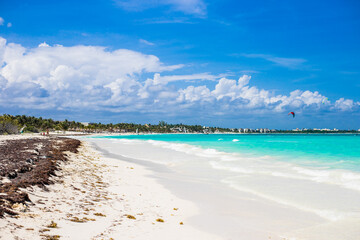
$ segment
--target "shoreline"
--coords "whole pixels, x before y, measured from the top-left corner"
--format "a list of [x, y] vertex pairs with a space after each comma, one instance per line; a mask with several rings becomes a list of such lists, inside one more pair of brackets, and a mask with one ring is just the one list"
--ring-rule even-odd
[[[270, 178], [259, 175], [252, 176], [247, 173], [230, 173], [222, 169], [213, 168], [209, 163], [219, 158], [219, 155], [209, 156], [214, 152], [194, 154], [195, 149], [181, 150], [162, 144], [153, 144], [140, 141], [120, 141], [113, 139], [79, 137], [73, 136], [82, 142], [77, 153], [66, 152], [68, 160], [59, 162], [59, 168], [50, 179], [54, 184], [48, 185], [47, 190], [37, 187], [22, 189], [29, 197], [31, 201], [24, 204], [14, 204], [13, 208], [20, 214], [0, 219], [0, 239], [151, 239], [209, 239], [213, 240], [234, 239], [259, 240], [263, 239], [282, 240], [336, 240], [340, 239], [355, 240], [360, 232], [360, 225], [358, 213], [338, 218], [330, 212], [321, 212], [325, 203], [331, 206], [336, 203], [337, 196], [332, 194], [339, 193], [347, 198], [341, 205], [346, 211], [352, 202], [354, 209], [358, 209], [354, 201], [360, 199], [360, 195], [353, 195], [352, 191], [321, 183], [316, 183], [299, 179], [289, 179], [285, 182], [275, 175]], [[323, 194], [330, 194], [325, 202], [314, 203], [315, 208], [301, 206], [283, 200], [291, 200], [301, 196], [306, 203], [323, 190], [327, 190]], [[286, 188], [285, 192], [275, 196], [286, 197], [275, 199], [255, 191], [260, 186], [272, 186], [296, 186], [296, 188]], [[243, 180], [246, 188], [238, 189], [233, 180]], [[268, 166], [259, 165], [263, 171]], [[278, 171], [281, 166], [275, 166], [274, 170]], [[241, 167], [247, 167], [245, 160]], [[25, 140], [34, 136], [24, 136]], [[292, 185], [286, 185], [289, 180]], [[308, 188], [313, 190], [301, 191]], [[252, 158], [251, 165], [255, 163]]]
[[[167, 145], [149, 143], [145, 141], [134, 141], [98, 138], [87, 139], [96, 143], [100, 148], [119, 156], [125, 156], [131, 160], [149, 167], [157, 174], [152, 177], [157, 178], [162, 185], [181, 198], [189, 200], [197, 204], [201, 213], [190, 218], [191, 224], [204, 231], [220, 235], [226, 239], [237, 239], [242, 236], [247, 239], [306, 239], [317, 240], [357, 239], [359, 232], [358, 214], [356, 210], [353, 217], [334, 212], [327, 212], [327, 207], [334, 207], [339, 205], [335, 202], [340, 199], [339, 207], [346, 211], [350, 210], [351, 203], [355, 204], [356, 199], [360, 199], [357, 192], [327, 183], [316, 182], [303, 179], [289, 179], [285, 176], [273, 174], [270, 178], [257, 174], [251, 177], [248, 172], [238, 172], [230, 173], [221, 169], [213, 169], [209, 164], [213, 158], [220, 158], [217, 154], [211, 157], [207, 154], [194, 154], [191, 146], [187, 149], [181, 149]], [[274, 198], [256, 191], [261, 185], [268, 188], [277, 187], [284, 188], [284, 192], [277, 192], [281, 198]], [[245, 181], [245, 188], [240, 189], [224, 179]], [[277, 171], [280, 166], [275, 165], [271, 167], [261, 165], [257, 167], [270, 167]], [[346, 198], [342, 199], [336, 193], [344, 194]], [[314, 205], [296, 205], [297, 202], [303, 204], [310, 203]], [[325, 195], [330, 198], [320, 196], [323, 190]], [[299, 197], [300, 201], [292, 202]], [[248, 164], [254, 165], [251, 160]], [[224, 163], [232, 163], [226, 160]], [[360, 204], [356, 204], [354, 209]], [[243, 164], [247, 164], [246, 160]], [[252, 187], [256, 187], [253, 191]]]
[[60, 163], [60, 170], [55, 172], [57, 176], [50, 178], [55, 183], [47, 186], [47, 190], [34, 186], [21, 190], [28, 194], [31, 201], [24, 204], [16, 204], [12, 207], [20, 214], [12, 217], [7, 215], [6, 218], [0, 219], [0, 239], [135, 239], [222, 239], [219, 237], [196, 229], [188, 222], [188, 218], [198, 213], [198, 208], [191, 202], [178, 198], [151, 177], [154, 173], [145, 167], [134, 163], [130, 163], [123, 160], [106, 157], [91, 147], [89, 143], [82, 141], [82, 146], [78, 149], [78, 153], [67, 153], [68, 161]]
[[149, 133], [142, 133], [144, 132], [137, 133], [133, 132], [125, 133], [97, 133], [75, 134], [65, 134], [60, 136], [119, 136], [140, 135], [177, 135], [175, 134], [184, 135], [223, 135], [221, 134], [228, 135], [360, 135], [359, 131], [356, 132], [350, 132], [352, 133], [342, 132], [344, 133], [336, 132], [313, 133], [299, 132], [288, 132], [282, 133], [278, 132], [272, 133], [256, 133], [258, 132], [250, 133], [240, 133], [236, 132], [236, 133], [232, 132], [218, 133], [155, 133], [157, 132]]

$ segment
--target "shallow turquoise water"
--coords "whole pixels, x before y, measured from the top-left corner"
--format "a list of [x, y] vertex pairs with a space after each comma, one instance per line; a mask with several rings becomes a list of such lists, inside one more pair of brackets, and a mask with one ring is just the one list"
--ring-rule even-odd
[[248, 157], [260, 157], [267, 156], [279, 161], [295, 163], [305, 166], [309, 166], [320, 167], [326, 169], [345, 169], [360, 172], [360, 135], [348, 134], [211, 134], [207, 135], [203, 134], [152, 134], [149, 135], [106, 136], [105, 138], [148, 140], [182, 143], [198, 146], [198, 147], [215, 149], [219, 151], [233, 153], [238, 153]]
[[138, 160], [151, 162], [165, 166], [170, 169], [173, 177], [181, 176], [180, 179], [189, 179], [188, 183], [210, 183], [237, 197], [243, 194], [250, 194], [257, 203], [257, 198], [294, 209], [305, 213], [311, 213], [329, 222], [346, 221], [350, 228], [359, 223], [360, 215], [360, 135], [330, 134], [179, 134], [153, 134], [151, 135], [134, 135], [91, 137], [93, 141], [109, 151], [121, 156], [127, 157], [127, 161]]

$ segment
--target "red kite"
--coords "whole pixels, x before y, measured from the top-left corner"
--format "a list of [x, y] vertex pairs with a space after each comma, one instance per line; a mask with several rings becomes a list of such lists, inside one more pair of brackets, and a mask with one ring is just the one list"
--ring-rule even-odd
[[295, 113], [293, 112], [289, 112], [288, 115], [292, 114], [294, 119], [295, 116]]

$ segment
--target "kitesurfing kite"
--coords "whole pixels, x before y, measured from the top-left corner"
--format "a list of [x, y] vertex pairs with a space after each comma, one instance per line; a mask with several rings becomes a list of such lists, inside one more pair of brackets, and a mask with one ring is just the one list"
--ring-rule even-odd
[[289, 112], [288, 115], [292, 114], [294, 119], [295, 116], [295, 113], [293, 112]]

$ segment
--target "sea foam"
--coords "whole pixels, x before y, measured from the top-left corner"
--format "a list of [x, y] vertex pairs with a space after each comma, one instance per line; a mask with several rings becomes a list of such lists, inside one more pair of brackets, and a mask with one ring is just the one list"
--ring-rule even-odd
[[[144, 141], [142, 140], [117, 139], [114, 141], [120, 141], [126, 144], [140, 144], [146, 142], [154, 146], [163, 148], [187, 154], [191, 157], [192, 156], [206, 158], [212, 168], [237, 173], [253, 173], [286, 178], [308, 180], [320, 183], [333, 184], [341, 186], [353, 190], [360, 191], [360, 174], [356, 172], [340, 169], [324, 169], [313, 167], [308, 167], [300, 166], [295, 163], [291, 163], [279, 161], [275, 157], [267, 155], [261, 157], [249, 156], [244, 156], [238, 153], [229, 153], [210, 148], [204, 148], [183, 143], [178, 143], [161, 141], [149, 140]], [[159, 159], [146, 159], [154, 162], [166, 164], [166, 160], [160, 162]]]

